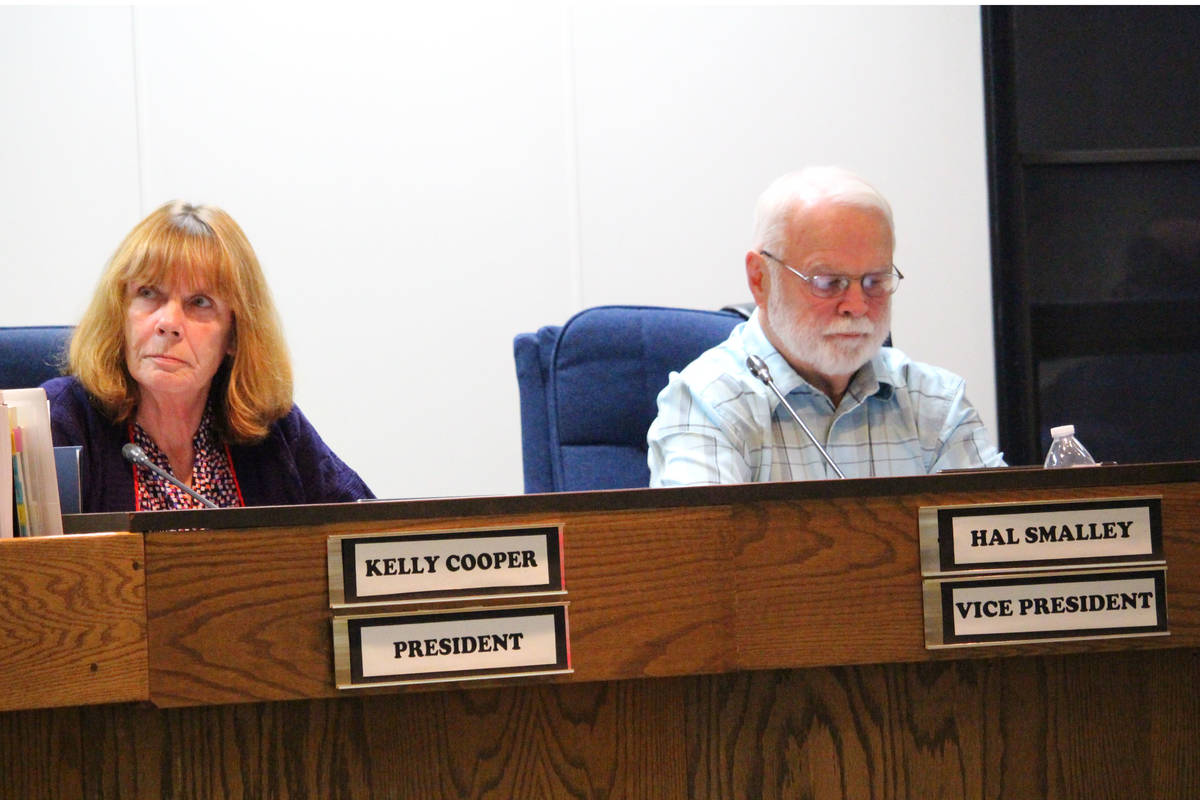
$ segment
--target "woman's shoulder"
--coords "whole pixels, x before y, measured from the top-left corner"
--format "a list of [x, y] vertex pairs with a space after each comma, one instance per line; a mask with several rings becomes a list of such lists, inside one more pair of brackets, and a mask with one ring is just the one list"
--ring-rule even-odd
[[82, 384], [77, 378], [69, 376], [52, 379], [42, 384], [49, 404], [52, 434], [56, 445], [104, 443], [103, 448], [109, 448], [113, 437], [120, 437], [122, 426], [115, 425], [97, 407]]
[[71, 405], [83, 407], [89, 405], [86, 391], [79, 380], [73, 376], [64, 376], [51, 379], [43, 383], [41, 387], [45, 392], [52, 408], [63, 405]]
[[261, 439], [251, 443], [244, 443], [240, 446], [247, 451], [254, 451], [260, 454], [279, 450], [292, 451], [309, 446], [313, 440], [320, 440], [319, 435], [299, 408], [294, 403], [286, 413], [269, 424], [266, 435]]
[[311, 427], [307, 420], [294, 403], [287, 413], [273, 422], [269, 427], [268, 438], [272, 435], [281, 436], [286, 439], [291, 439], [303, 433], [306, 429]]

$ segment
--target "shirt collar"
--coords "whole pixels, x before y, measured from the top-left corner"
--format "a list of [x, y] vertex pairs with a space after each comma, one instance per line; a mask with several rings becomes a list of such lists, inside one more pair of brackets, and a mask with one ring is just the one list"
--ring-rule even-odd
[[[743, 338], [747, 354], [757, 354], [764, 360], [777, 387], [786, 396], [798, 390], [811, 394], [823, 394], [806, 381], [790, 364], [766, 337], [761, 325], [760, 310], [756, 308], [744, 327]], [[858, 403], [875, 394], [885, 400], [890, 399], [894, 392], [894, 380], [885, 364], [882, 352], [878, 352], [852, 376], [847, 391]], [[773, 407], [778, 398], [774, 398]]]

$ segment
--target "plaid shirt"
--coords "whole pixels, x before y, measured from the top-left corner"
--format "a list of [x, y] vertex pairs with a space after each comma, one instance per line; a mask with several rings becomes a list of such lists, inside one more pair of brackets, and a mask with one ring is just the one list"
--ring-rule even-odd
[[652, 487], [837, 478], [820, 454], [771, 391], [748, 372], [746, 356], [757, 353], [765, 361], [778, 388], [848, 478], [920, 475], [947, 469], [1004, 466], [1004, 462], [973, 406], [964, 395], [965, 380], [943, 369], [913, 361], [895, 348], [884, 348], [856, 373], [836, 410], [828, 396], [808, 384], [766, 339], [756, 311], [748, 322], [738, 325], [725, 342], [711, 349], [678, 373], [672, 372], [658, 399], [658, 415], [647, 434]]

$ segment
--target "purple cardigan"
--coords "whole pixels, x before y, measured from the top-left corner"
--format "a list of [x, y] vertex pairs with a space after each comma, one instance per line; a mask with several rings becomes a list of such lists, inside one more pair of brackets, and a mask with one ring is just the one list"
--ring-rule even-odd
[[[375, 497], [359, 476], [331, 451], [295, 405], [288, 415], [271, 426], [266, 440], [251, 446], [229, 445], [234, 468], [246, 506], [333, 503]], [[43, 384], [50, 404], [53, 442], [55, 446], [80, 445], [81, 511], [88, 513], [134, 510], [133, 466], [122, 457], [121, 447], [129, 441], [126, 425], [114, 425], [92, 402], [76, 377], [55, 378]]]

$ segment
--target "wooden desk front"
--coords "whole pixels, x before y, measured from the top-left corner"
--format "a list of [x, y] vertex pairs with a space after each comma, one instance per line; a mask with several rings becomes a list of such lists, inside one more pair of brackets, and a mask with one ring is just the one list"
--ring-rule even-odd
[[[0, 762], [9, 796], [346, 797], [1195, 797], [1200, 791], [1200, 701], [1192, 688], [1200, 676], [1200, 465], [1187, 463], [1053, 473], [1016, 471], [922, 478], [362, 504], [354, 506], [130, 515], [127, 534], [106, 539], [144, 544], [144, 571], [128, 569], [125, 596], [138, 597], [138, 573], [144, 574], [144, 649], [139, 649], [136, 612], [113, 624], [86, 607], [75, 610], [101, 642], [122, 638], [97, 632], [120, 628], [133, 643], [112, 668], [126, 679], [101, 686], [106, 661], [69, 658], [0, 654], [9, 683], [4, 708], [69, 707], [0, 713]], [[334, 690], [324, 542], [333, 533], [548, 523], [563, 523], [575, 674], [550, 681], [428, 691], [339, 692]], [[1171, 637], [930, 652], [923, 643], [916, 508], [927, 505], [1162, 494]], [[25, 547], [58, 547], [75, 563], [106, 537], [67, 537], [57, 541], [0, 542], [0, 574], [31, 573], [43, 555]], [[2, 611], [30, 620], [38, 611], [5, 589]], [[48, 683], [36, 678], [39, 662], [67, 672]], [[145, 654], [144, 684], [138, 684], [137, 652]]]

